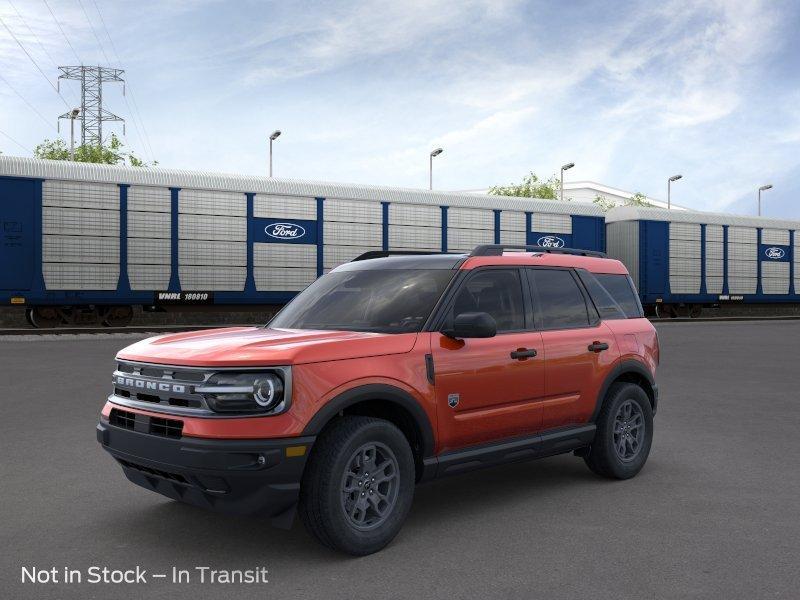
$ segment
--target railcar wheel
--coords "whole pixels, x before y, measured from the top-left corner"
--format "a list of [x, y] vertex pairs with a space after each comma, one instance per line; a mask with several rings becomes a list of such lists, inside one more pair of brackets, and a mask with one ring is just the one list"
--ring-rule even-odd
[[701, 316], [702, 312], [702, 305], [698, 304], [694, 304], [690, 306], [689, 313], [689, 317], [692, 318], [698, 318]]
[[34, 328], [52, 328], [57, 327], [61, 324], [62, 319], [58, 309], [54, 307], [32, 307], [27, 315], [29, 321]]
[[133, 316], [133, 310], [131, 306], [112, 306], [107, 308], [102, 317], [102, 324], [109, 327], [125, 327], [131, 323]]

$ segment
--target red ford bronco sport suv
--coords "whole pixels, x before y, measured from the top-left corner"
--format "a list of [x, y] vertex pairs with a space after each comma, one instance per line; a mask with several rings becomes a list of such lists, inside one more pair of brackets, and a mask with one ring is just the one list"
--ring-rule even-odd
[[657, 334], [646, 318], [624, 265], [601, 254], [574, 250], [493, 245], [477, 247], [470, 255], [369, 253], [324, 275], [296, 297], [265, 327], [241, 327], [165, 335], [135, 343], [118, 353], [112, 393], [102, 411], [96, 437], [132, 482], [177, 500], [226, 512], [269, 516], [279, 526], [289, 527], [297, 510], [309, 531], [327, 546], [356, 556], [375, 552], [394, 539], [409, 512], [416, 482], [499, 463], [573, 452], [596, 474], [617, 479], [631, 478], [643, 467], [651, 446], [658, 395], [654, 377], [659, 357]]

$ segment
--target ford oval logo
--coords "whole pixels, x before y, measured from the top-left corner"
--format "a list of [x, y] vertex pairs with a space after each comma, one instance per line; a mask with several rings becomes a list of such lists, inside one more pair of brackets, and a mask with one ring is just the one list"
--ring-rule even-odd
[[264, 232], [270, 237], [283, 240], [300, 239], [305, 235], [306, 231], [302, 226], [294, 223], [284, 222], [282, 223], [274, 223], [266, 226]]
[[561, 248], [565, 247], [565, 241], [561, 238], [556, 236], [550, 235], [540, 237], [537, 241], [537, 245], [541, 247], [552, 248]]
[[767, 258], [775, 260], [779, 260], [783, 258], [786, 254], [784, 249], [777, 247], [770, 247], [765, 250], [765, 254]]

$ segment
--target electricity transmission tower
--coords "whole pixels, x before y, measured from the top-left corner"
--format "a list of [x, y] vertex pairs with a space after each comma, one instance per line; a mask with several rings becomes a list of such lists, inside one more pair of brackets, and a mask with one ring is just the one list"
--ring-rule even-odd
[[[123, 78], [124, 70], [97, 66], [59, 66], [61, 73], [58, 78], [59, 84], [61, 79], [81, 81], [81, 109], [79, 117], [81, 121], [81, 145], [102, 145], [103, 137], [102, 131], [103, 122], [114, 121], [123, 122], [123, 135], [125, 131], [124, 119], [113, 113], [103, 108], [103, 84], [107, 82], [121, 82], [123, 86], [123, 96], [125, 92], [125, 83]], [[66, 113], [58, 118], [70, 118], [70, 114]]]

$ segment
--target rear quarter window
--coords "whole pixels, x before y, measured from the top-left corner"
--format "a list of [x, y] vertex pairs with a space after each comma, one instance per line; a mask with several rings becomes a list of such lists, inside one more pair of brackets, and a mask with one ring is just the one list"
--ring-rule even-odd
[[588, 278], [584, 278], [584, 273], [580, 274], [600, 311], [600, 304], [607, 304], [601, 292], [595, 299], [595, 293], [591, 288], [589, 283], [592, 279], [598, 283], [612, 300], [621, 314], [614, 316], [617, 311], [612, 308], [608, 310], [608, 314], [604, 314], [601, 310], [601, 316], [606, 319], [615, 318], [640, 318], [644, 316], [642, 307], [631, 278], [625, 274], [606, 274], [594, 273], [590, 275], [587, 271]]

